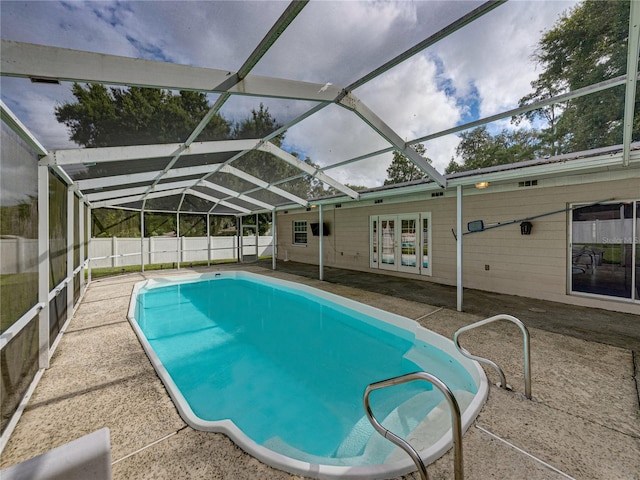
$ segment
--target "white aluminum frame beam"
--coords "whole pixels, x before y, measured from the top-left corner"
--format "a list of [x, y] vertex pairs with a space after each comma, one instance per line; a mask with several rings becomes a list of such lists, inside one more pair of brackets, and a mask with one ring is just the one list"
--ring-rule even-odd
[[[90, 204], [92, 208], [102, 208], [112, 206], [139, 201], [142, 201], [145, 195], [142, 194], [138, 195], [134, 195], [126, 197], [122, 197], [118, 198], [95, 202]], [[179, 195], [183, 192], [182, 188], [178, 189], [156, 192], [147, 195], [147, 198], [159, 198], [167, 196], [175, 195]]]
[[470, 12], [454, 21], [450, 24], [434, 34], [402, 53], [387, 62], [354, 82], [347, 87], [343, 93], [350, 92], [389, 70], [425, 49], [450, 35], [466, 25], [472, 22], [506, 2], [506, 0], [492, 0], [484, 3]]
[[634, 118], [637, 83], [638, 71], [638, 60], [640, 53], [640, 2], [636, 1], [631, 1], [630, 9], [629, 30], [627, 52], [626, 87], [625, 94], [625, 104], [623, 118], [623, 164], [625, 167], [629, 165]]
[[270, 142], [266, 142], [259, 147], [259, 150], [270, 153], [295, 167], [340, 191], [352, 198], [357, 200], [360, 196], [357, 192], [337, 181], [318, 169], [308, 164], [277, 146]]
[[188, 189], [186, 192], [193, 195], [212, 202], [215, 204], [212, 209], [219, 204], [235, 210], [242, 213], [247, 214], [252, 213], [251, 210], [239, 206], [226, 201], [198, 191]]
[[[133, 195], [143, 194], [147, 192], [149, 186], [140, 186], [142, 187], [127, 188], [123, 189], [103, 191], [85, 195], [90, 202], [95, 202], [103, 200], [113, 199], [121, 197], [125, 197]], [[161, 192], [163, 191], [189, 187], [193, 185], [194, 181], [192, 180], [183, 180], [185, 181], [172, 182], [159, 184], [154, 187], [154, 192]]]
[[267, 182], [240, 170], [230, 165], [225, 165], [219, 170], [222, 172], [234, 175], [250, 183], [252, 183], [275, 194], [288, 199], [302, 206], [307, 207], [309, 206], [309, 201], [277, 187], [272, 185]]
[[432, 179], [444, 188], [447, 186], [447, 179], [432, 166], [416, 151], [411, 147], [390, 127], [353, 94], [347, 93], [340, 101], [341, 106], [352, 111], [364, 121], [381, 136], [409, 158], [412, 162]]
[[6, 40], [2, 39], [1, 46], [0, 71], [3, 76], [27, 78], [43, 78], [60, 81], [143, 87], [220, 93], [326, 102], [332, 102], [340, 92], [341, 88], [334, 86], [255, 75], [249, 75], [234, 83], [237, 73], [216, 69], [189, 66], [157, 61], [147, 60]]
[[269, 210], [273, 210], [275, 207], [272, 205], [253, 198], [236, 191], [208, 181], [206, 180], [201, 180], [198, 186], [207, 188], [218, 191], [225, 194], [229, 196], [228, 198], [236, 198], [245, 202], [250, 203]]
[[[118, 175], [78, 180], [75, 182], [80, 190], [98, 189], [115, 185], [123, 185], [148, 182], [152, 181], [162, 170], [154, 170], [154, 171], [132, 174]], [[163, 177], [165, 180], [171, 178], [179, 178], [187, 176], [200, 175], [206, 175], [215, 173], [221, 168], [223, 164], [212, 164], [190, 167], [185, 167], [172, 169]]]
[[13, 113], [1, 99], [0, 102], [0, 116], [2, 121], [24, 141], [30, 146], [40, 155], [47, 155], [48, 153], [47, 149], [36, 139], [26, 127]]
[[226, 140], [202, 142], [194, 142], [187, 146], [182, 143], [109, 147], [59, 150], [50, 152], [40, 163], [46, 165], [74, 165], [124, 161], [142, 159], [168, 158], [177, 155], [195, 155], [249, 150], [260, 144], [261, 139], [246, 139], [242, 140]]
[[541, 108], [550, 105], [562, 102], [615, 87], [625, 83], [626, 75], [623, 75], [610, 79], [585, 87], [526, 105], [473, 121], [411, 140], [408, 144], [411, 145], [428, 141], [437, 138], [469, 129], [523, 113]]

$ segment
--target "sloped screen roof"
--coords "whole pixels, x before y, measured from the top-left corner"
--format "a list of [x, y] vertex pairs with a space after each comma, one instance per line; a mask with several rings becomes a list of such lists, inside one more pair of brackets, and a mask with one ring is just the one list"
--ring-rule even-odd
[[[630, 8], [629, 46], [622, 44], [629, 72], [592, 78], [581, 90], [558, 89], [556, 98], [519, 105], [539, 72], [531, 57], [543, 30], [551, 28], [563, 12], [570, 12], [577, 2], [430, 1], [426, 2], [155, 2], [75, 4], [44, 2], [29, 5], [28, 19], [20, 2], [2, 2], [2, 76], [3, 114], [11, 108], [44, 144], [43, 162], [74, 183], [92, 206], [240, 215], [290, 205], [308, 206], [311, 199], [332, 196], [359, 199], [362, 191], [380, 191], [394, 150], [403, 154], [428, 177], [430, 185], [446, 188], [449, 176], [442, 174], [460, 141], [459, 133], [480, 125], [505, 128], [512, 116], [583, 95], [601, 95], [611, 91], [625, 101], [624, 137], [616, 140], [628, 157], [632, 140], [629, 127], [634, 113], [638, 60], [638, 8]], [[72, 101], [71, 82], [162, 89], [169, 92], [190, 91], [206, 93], [209, 111], [194, 120], [194, 127], [171, 143], [118, 146], [117, 137], [109, 147], [73, 148], [63, 127], [54, 120], [53, 108]], [[221, 140], [210, 139], [211, 120], [220, 114], [236, 134]], [[273, 122], [253, 133], [251, 128], [237, 129], [245, 121], [266, 112]], [[424, 142], [427, 154], [421, 155], [411, 146]]]

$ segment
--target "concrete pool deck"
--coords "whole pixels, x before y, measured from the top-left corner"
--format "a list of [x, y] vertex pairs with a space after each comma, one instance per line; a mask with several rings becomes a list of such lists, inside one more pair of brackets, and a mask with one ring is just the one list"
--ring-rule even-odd
[[[291, 479], [300, 477], [271, 468], [242, 452], [225, 435], [194, 431], [183, 422], [126, 319], [133, 284], [150, 277], [220, 270], [240, 269], [303, 283], [411, 318], [426, 327], [451, 338], [456, 329], [488, 316], [458, 312], [449, 308], [392, 296], [251, 265], [227, 265], [205, 269], [139, 273], [94, 280], [85, 294], [4, 451], [0, 463], [1, 469], [32, 457], [106, 426], [110, 429], [113, 479]], [[530, 327], [533, 401], [523, 399], [517, 392], [523, 392], [522, 341], [519, 329], [505, 321], [463, 334], [461, 343], [472, 352], [492, 359], [504, 367], [508, 382], [516, 392], [508, 392], [492, 386], [487, 403], [463, 439], [465, 479], [640, 479], [640, 413], [633, 350]], [[431, 479], [453, 479], [453, 461], [451, 451], [428, 468]], [[486, 370], [490, 383], [498, 382], [495, 372]], [[519, 314], [501, 310], [493, 313]], [[640, 317], [635, 327], [640, 329]]]

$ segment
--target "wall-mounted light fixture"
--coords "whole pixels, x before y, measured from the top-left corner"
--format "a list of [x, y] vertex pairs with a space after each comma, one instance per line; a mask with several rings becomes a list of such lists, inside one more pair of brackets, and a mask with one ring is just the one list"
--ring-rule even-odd
[[475, 184], [475, 187], [479, 189], [484, 189], [488, 187], [489, 186], [489, 182], [487, 181], [483, 181]]
[[528, 221], [525, 221], [520, 224], [521, 231], [521, 235], [530, 235], [532, 230], [532, 223]]

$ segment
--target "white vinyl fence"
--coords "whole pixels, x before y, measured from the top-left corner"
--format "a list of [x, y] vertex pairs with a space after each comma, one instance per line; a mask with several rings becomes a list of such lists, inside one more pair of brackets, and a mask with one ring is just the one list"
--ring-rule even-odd
[[[92, 268], [140, 265], [141, 261], [140, 256], [142, 247], [144, 244], [144, 264], [171, 263], [187, 263], [199, 261], [233, 260], [238, 258], [238, 236], [210, 237], [210, 249], [207, 243], [207, 237], [150, 237], [143, 240], [139, 238], [93, 238], [90, 243], [89, 254]], [[259, 236], [258, 241], [258, 256], [267, 256], [272, 255], [273, 236]], [[245, 259], [256, 255], [256, 236], [246, 236], [241, 239]]]

